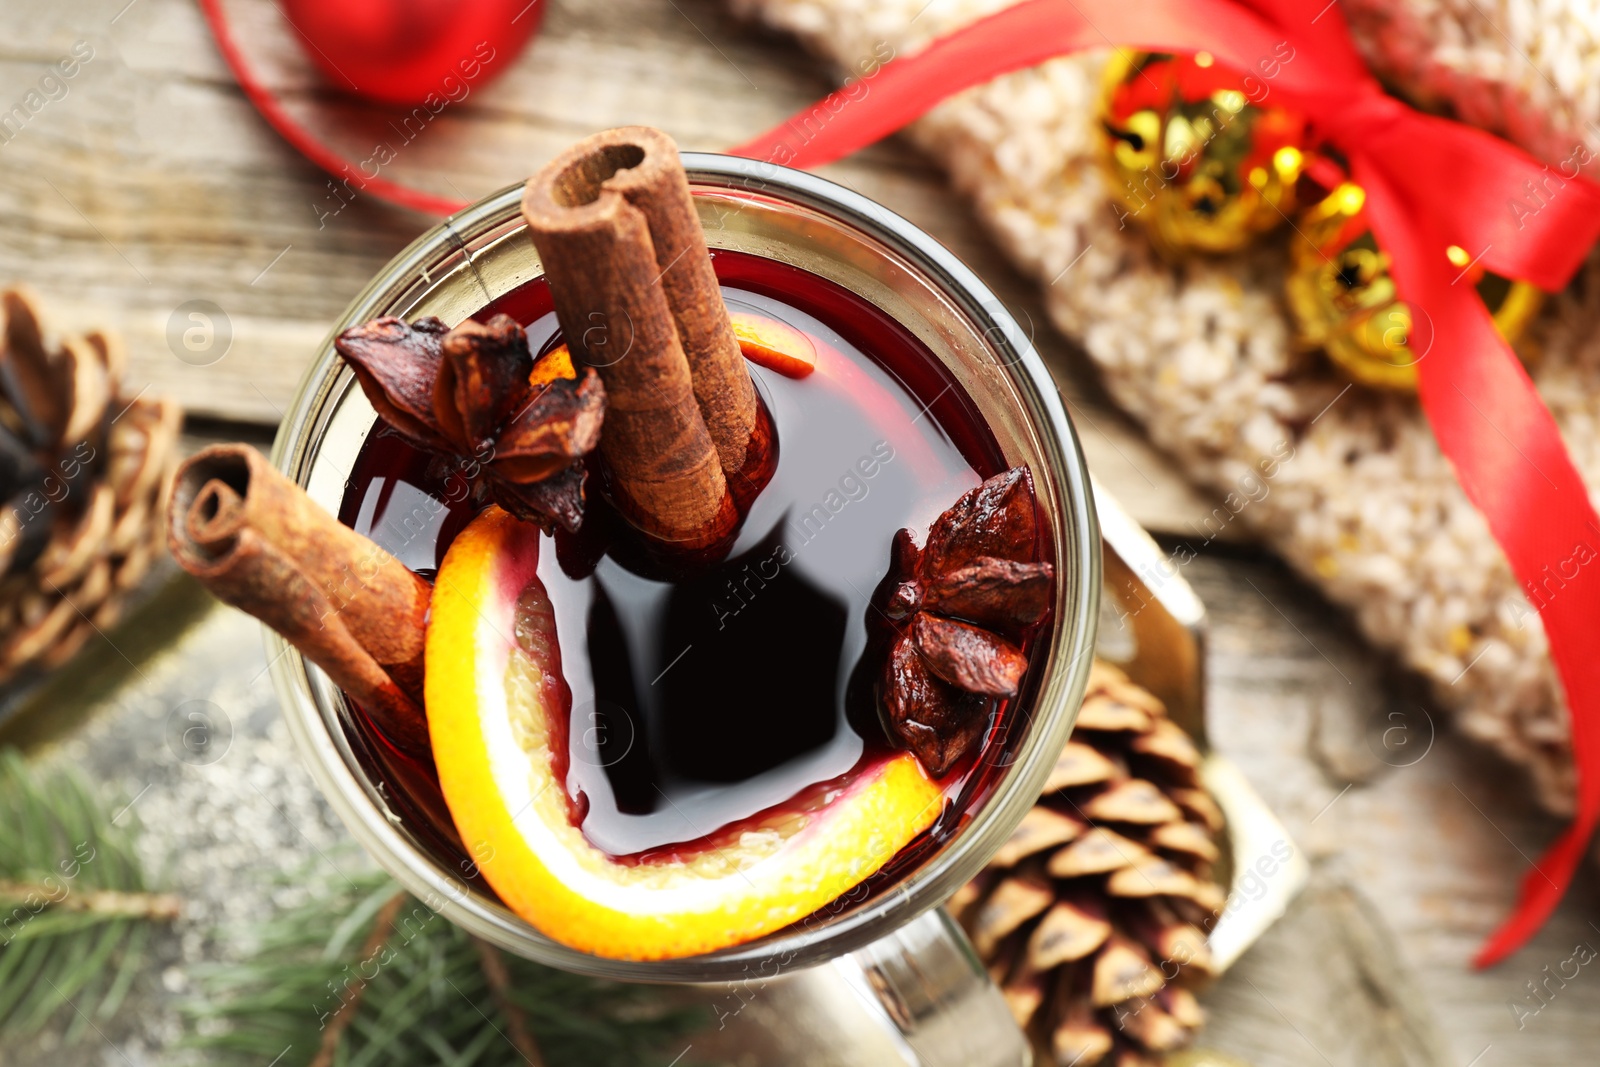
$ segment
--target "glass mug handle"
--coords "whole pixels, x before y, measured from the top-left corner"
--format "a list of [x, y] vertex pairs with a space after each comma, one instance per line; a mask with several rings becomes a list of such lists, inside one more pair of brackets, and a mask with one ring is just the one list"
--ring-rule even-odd
[[1029, 1044], [962, 931], [942, 909], [936, 909], [872, 943], [830, 963], [775, 980], [764, 989], [774, 1019], [800, 1043], [826, 1043], [833, 1058], [808, 1053], [793, 1063], [824, 1061], [846, 1067], [903, 1063], [907, 1067], [1026, 1067], [1033, 1062]]

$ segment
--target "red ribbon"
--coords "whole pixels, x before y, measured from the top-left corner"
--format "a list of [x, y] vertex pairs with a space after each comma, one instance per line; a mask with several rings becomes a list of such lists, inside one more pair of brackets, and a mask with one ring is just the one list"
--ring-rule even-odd
[[1516, 910], [1480, 950], [1475, 965], [1490, 966], [1522, 946], [1545, 921], [1563, 896], [1600, 817], [1600, 565], [1600, 524], [1583, 481], [1523, 366], [1500, 336], [1470, 280], [1448, 263], [1446, 248], [1456, 244], [1490, 271], [1553, 290], [1563, 289], [1600, 233], [1600, 186], [1549, 168], [1489, 133], [1413, 110], [1385, 93], [1357, 53], [1337, 4], [1298, 0], [1027, 0], [936, 41], [914, 57], [894, 60], [863, 82], [832, 95], [734, 153], [804, 168], [831, 162], [898, 129], [956, 92], [1061, 55], [1112, 46], [1167, 53], [1209, 52], [1222, 65], [1250, 74], [1284, 105], [1308, 117], [1317, 139], [1337, 149], [1366, 193], [1366, 211], [1378, 243], [1390, 256], [1397, 290], [1415, 313], [1420, 403], [1466, 494], [1482, 513], [1526, 592], [1539, 609], [1569, 706], [1578, 784], [1577, 818], [1524, 878]]

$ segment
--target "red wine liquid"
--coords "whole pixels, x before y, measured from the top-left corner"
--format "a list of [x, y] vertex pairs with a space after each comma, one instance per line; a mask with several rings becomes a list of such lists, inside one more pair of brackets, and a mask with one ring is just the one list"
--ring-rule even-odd
[[[907, 525], [918, 532], [965, 491], [1006, 465], [965, 393], [912, 335], [859, 297], [810, 273], [754, 256], [720, 251], [713, 259], [731, 310], [749, 309], [782, 319], [808, 336], [815, 348], [816, 372], [799, 381], [750, 365], [780, 443], [776, 472], [751, 507], [725, 561], [670, 580], [640, 562], [631, 530], [598, 494], [593, 476], [582, 531], [544, 539], [539, 572], [555, 609], [564, 675], [571, 690], [567, 790], [586, 837], [617, 858], [647, 858], [706, 847], [755, 817], [798, 803], [821, 783], [840, 780], [889, 751], [871, 692], [877, 664], [861, 665], [874, 627], [870, 599], [886, 572], [892, 535]], [[451, 542], [479, 509], [451, 461], [417, 451], [380, 427], [367, 439], [347, 488], [340, 518], [426, 577], [433, 575]], [[505, 311], [525, 324], [536, 353], [560, 342], [547, 288], [535, 281], [485, 308], [478, 318]], [[953, 830], [981, 778], [968, 767], [945, 779], [955, 804], [940, 825]], [[438, 811], [435, 797], [420, 797], [417, 806]]]

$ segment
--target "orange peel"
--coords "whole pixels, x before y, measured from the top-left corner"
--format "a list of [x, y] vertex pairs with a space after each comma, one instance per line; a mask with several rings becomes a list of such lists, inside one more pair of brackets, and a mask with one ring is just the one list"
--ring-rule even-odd
[[577, 374], [568, 346], [563, 344], [536, 359], [529, 376], [529, 381], [532, 386], [537, 387], [556, 380], [576, 378]]
[[791, 378], [799, 379], [808, 376], [816, 369], [817, 359], [815, 345], [804, 332], [775, 317], [741, 309], [730, 309], [730, 319], [744, 356], [750, 361]]
[[518, 602], [538, 580], [538, 530], [491, 506], [453, 541], [437, 577], [426, 642], [426, 703], [430, 735], [441, 787], [461, 836], [488, 882], [512, 911], [550, 938], [581, 951], [618, 959], [666, 959], [706, 953], [772, 933], [805, 918], [858, 885], [931, 825], [943, 807], [943, 793], [908, 753], [899, 753], [863, 766], [839, 787], [792, 810], [775, 810], [709, 846], [659, 859], [646, 856], [620, 861], [591, 845], [573, 819], [564, 784], [556, 779], [557, 752], [566, 735], [546, 664], [538, 663], [515, 642]]

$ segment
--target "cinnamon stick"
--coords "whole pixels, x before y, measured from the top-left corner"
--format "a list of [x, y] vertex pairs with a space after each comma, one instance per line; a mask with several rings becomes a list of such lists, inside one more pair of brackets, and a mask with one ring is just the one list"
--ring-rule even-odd
[[601, 374], [609, 405], [600, 448], [610, 472], [612, 497], [635, 524], [659, 540], [700, 548], [720, 541], [738, 525], [737, 509], [728, 491], [720, 458], [703, 418], [645, 215], [613, 185], [617, 175], [646, 161], [646, 151], [618, 130], [586, 139], [556, 158], [527, 184], [521, 208], [545, 266], [559, 321], [572, 354]]
[[626, 146], [640, 150], [640, 162], [615, 172], [605, 183], [643, 214], [650, 233], [660, 277], [690, 369], [696, 399], [718, 454], [725, 476], [731, 480], [742, 471], [748, 476], [762, 469], [769, 457], [772, 439], [721, 292], [676, 143], [669, 135], [653, 127], [635, 126], [606, 131], [584, 142], [595, 146]]
[[428, 584], [373, 542], [338, 522], [254, 449], [241, 443], [210, 446], [183, 462], [177, 473], [168, 518], [168, 543], [174, 559], [221, 600], [252, 614], [279, 632], [366, 710], [391, 741], [411, 753], [427, 753], [429, 745], [422, 700], [424, 628], [432, 591]]

